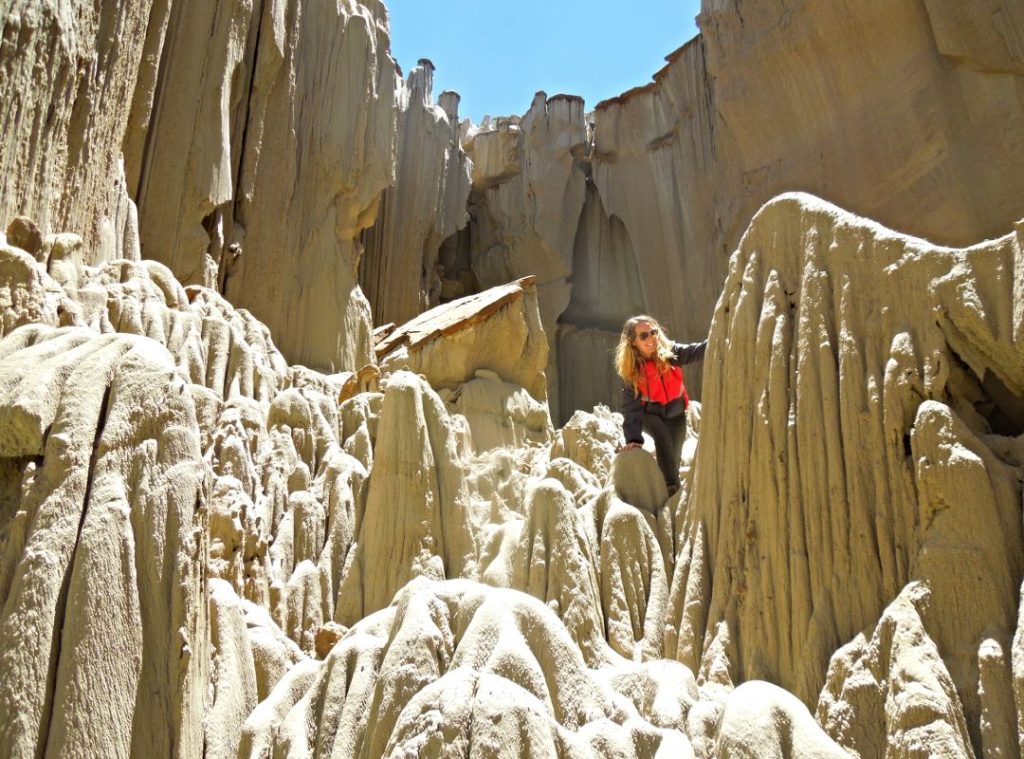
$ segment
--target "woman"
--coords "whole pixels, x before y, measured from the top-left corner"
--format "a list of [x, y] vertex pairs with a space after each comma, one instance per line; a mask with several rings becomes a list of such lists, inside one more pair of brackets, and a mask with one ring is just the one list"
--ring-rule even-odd
[[623, 381], [622, 396], [623, 430], [626, 443], [623, 450], [642, 447], [642, 429], [654, 438], [657, 461], [671, 496], [679, 489], [679, 467], [686, 426], [685, 411], [689, 401], [684, 382], [682, 365], [702, 360], [708, 341], [690, 344], [677, 344], [669, 340], [655, 319], [645, 314], [627, 319], [622, 331], [615, 358], [616, 370]]

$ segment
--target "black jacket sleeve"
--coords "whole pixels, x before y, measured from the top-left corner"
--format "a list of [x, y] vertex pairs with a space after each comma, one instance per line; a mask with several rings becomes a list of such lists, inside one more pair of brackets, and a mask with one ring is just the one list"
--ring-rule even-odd
[[706, 339], [696, 343], [684, 344], [674, 342], [672, 350], [680, 364], [689, 364], [702, 360], [706, 350], [708, 341]]
[[621, 409], [623, 416], [623, 431], [626, 443], [634, 442], [643, 444], [642, 427], [642, 413], [643, 405], [640, 398], [629, 385], [622, 382], [622, 398]]

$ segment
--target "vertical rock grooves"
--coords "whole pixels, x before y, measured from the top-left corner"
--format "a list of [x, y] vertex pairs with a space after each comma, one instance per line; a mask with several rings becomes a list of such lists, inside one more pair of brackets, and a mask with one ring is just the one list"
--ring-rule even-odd
[[740, 244], [715, 315], [712, 348], [717, 357], [706, 369], [705, 433], [699, 447], [688, 532], [706, 528], [712, 589], [703, 636], [702, 673], [724, 652], [734, 682], [760, 677], [780, 683], [811, 704], [822, 687], [827, 661], [837, 646], [873, 625], [887, 603], [910, 581], [921, 580], [931, 589], [933, 610], [970, 595], [971, 612], [924, 614], [925, 631], [935, 641], [954, 682], [975, 747], [979, 749], [978, 646], [989, 636], [1007, 645], [1015, 623], [1021, 574], [1020, 457], [1010, 453], [973, 406], [984, 391], [962, 369], [946, 338], [955, 331], [965, 335], [956, 352], [969, 354], [975, 376], [985, 376], [986, 365], [1015, 386], [1021, 380], [1023, 347], [1011, 326], [1018, 307], [1010, 282], [996, 272], [1016, 269], [1023, 254], [1013, 236], [962, 251], [938, 248], [873, 227], [806, 196], [783, 196], [760, 211]]
[[[669, 499], [653, 457], [641, 450], [616, 456], [620, 422], [607, 410], [578, 414], [554, 432], [542, 404], [546, 356], [536, 291], [529, 280], [440, 306], [399, 328], [383, 342], [380, 371], [327, 375], [283, 361], [264, 326], [205, 287], [182, 288], [161, 263], [119, 261], [83, 266], [70, 239], [52, 242], [45, 265], [9, 246], [0, 249], [6, 292], [22, 293], [2, 313], [11, 330], [0, 342], [0, 450], [4, 497], [18, 502], [0, 511], [4, 598], [0, 623], [0, 737], [10, 756], [112, 753], [119, 755], [231, 755], [424, 752], [443, 743], [469, 753], [501, 745], [514, 755], [599, 754], [713, 756], [745, 751], [784, 756], [808, 745], [826, 757], [931, 743], [948, 753], [1010, 751], [1019, 669], [1019, 590], [1024, 576], [1019, 408], [1023, 381], [1020, 232], [967, 249], [942, 248], [897, 234], [805, 194], [778, 197], [759, 212], [737, 250], [713, 320], [704, 409], [691, 408], [681, 490]], [[506, 364], [493, 364], [493, 346], [521, 346]], [[19, 462], [41, 457], [34, 474]]]
[[[52, 677], [46, 685], [49, 697], [56, 692], [56, 680], [61, 659], [64, 638], [63, 631], [68, 590], [86, 519], [86, 508], [82, 508], [73, 548], [65, 575], [61, 583], [55, 613], [59, 631], [55, 636], [55, 652], [52, 659], [53, 663], [48, 674]], [[93, 443], [93, 450], [86, 478], [84, 497], [84, 504], [89, 504], [97, 462], [97, 450], [107, 415], [110, 393], [110, 388], [106, 386], [100, 405]], [[43, 725], [39, 735], [37, 746], [46, 747], [49, 743], [49, 737], [53, 729], [53, 701], [48, 697], [43, 710]]]
[[[171, 0], [156, 1], [147, 30], [147, 48], [151, 57], [157, 58], [153, 81], [140, 81], [132, 108], [132, 130], [127, 136], [133, 140], [124, 146], [129, 191], [137, 206], [141, 203], [140, 193], [148, 181], [157, 130], [149, 126], [162, 120], [163, 110], [163, 91], [168, 85], [169, 51], [176, 47], [175, 38], [181, 28], [178, 18], [187, 4], [181, 2], [175, 3]], [[140, 150], [132, 149], [141, 138], [142, 145]], [[153, 70], [153, 63], [147, 60], [148, 70]], [[151, 44], [154, 34], [156, 38]]]
[[448, 108], [432, 104], [433, 64], [422, 59], [402, 84], [398, 104], [396, 177], [394, 186], [385, 190], [380, 199], [376, 223], [364, 235], [365, 251], [360, 260], [360, 282], [374, 308], [374, 323], [403, 323], [420, 313], [440, 304], [441, 284], [446, 272], [438, 259], [442, 242], [465, 226], [469, 219], [466, 206], [470, 190], [470, 165], [458, 139], [458, 95], [443, 92], [441, 100]]
[[[432, 67], [426, 60], [399, 83], [381, 0], [250, 0], [75, 4], [12, 0], [0, 15], [0, 205], [12, 221], [0, 242], [0, 755], [25, 756], [509, 755], [514, 756], [821, 756], [907, 754], [1019, 756], [1024, 715], [1024, 497], [1024, 195], [1022, 10], [1010, 0], [965, 4], [888, 0], [829, 6], [703, 0], [700, 37], [675, 51], [652, 83], [600, 104], [590, 121], [579, 97], [537, 94], [524, 116], [456, 127], [457, 95], [432, 96]], [[623, 316], [651, 309], [681, 341], [710, 336], [700, 404], [689, 409], [679, 492], [669, 498], [649, 450], [617, 454], [622, 422], [605, 407], [583, 412], [614, 384], [606, 357]], [[374, 316], [405, 323], [375, 336]]]

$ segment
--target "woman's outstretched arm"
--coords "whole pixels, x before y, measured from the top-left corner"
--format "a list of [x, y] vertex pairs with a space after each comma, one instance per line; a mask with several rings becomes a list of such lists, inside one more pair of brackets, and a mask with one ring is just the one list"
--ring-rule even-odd
[[673, 343], [673, 350], [680, 364], [690, 364], [701, 360], [705, 353], [708, 341], [706, 339], [698, 342], [686, 344], [678, 343]]

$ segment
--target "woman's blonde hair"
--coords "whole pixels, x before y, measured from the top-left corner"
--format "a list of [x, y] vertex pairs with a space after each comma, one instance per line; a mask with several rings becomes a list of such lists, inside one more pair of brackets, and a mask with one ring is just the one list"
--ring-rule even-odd
[[623, 380], [638, 396], [641, 392], [640, 384], [644, 379], [644, 360], [635, 347], [636, 326], [643, 322], [649, 323], [652, 329], [658, 329], [656, 354], [654, 358], [659, 374], [668, 371], [669, 361], [673, 356], [670, 341], [658, 321], [649, 315], [636, 315], [625, 321], [615, 355], [615, 367], [618, 374]]

